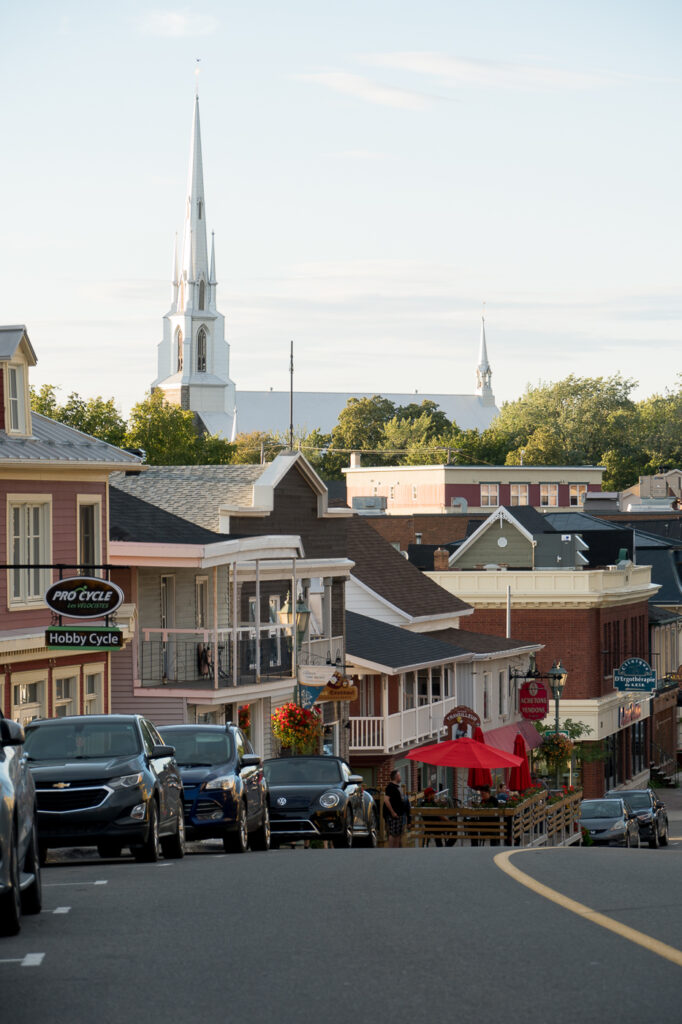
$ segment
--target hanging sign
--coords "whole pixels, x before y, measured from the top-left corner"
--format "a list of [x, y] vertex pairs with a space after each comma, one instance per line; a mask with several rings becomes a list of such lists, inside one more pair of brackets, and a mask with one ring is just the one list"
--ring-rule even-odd
[[120, 629], [101, 627], [89, 627], [85, 628], [73, 627], [49, 627], [45, 634], [45, 644], [47, 648], [52, 650], [105, 651], [115, 651], [123, 648], [123, 635]]
[[473, 729], [481, 724], [481, 720], [474, 710], [467, 706], [461, 705], [452, 709], [444, 716], [443, 723], [444, 727], [448, 730], [448, 736], [452, 739], [462, 738], [466, 736], [469, 728]]
[[629, 725], [641, 719], [642, 712], [642, 708], [640, 703], [631, 702], [628, 704], [620, 707], [618, 711], [618, 724], [619, 728]]
[[313, 702], [318, 703], [333, 701], [355, 701], [358, 696], [358, 688], [352, 684], [351, 680], [333, 665], [317, 666], [305, 666], [298, 667], [298, 680], [300, 691], [309, 694], [314, 689], [318, 689]]
[[549, 710], [549, 698], [546, 686], [542, 680], [534, 679], [529, 679], [519, 688], [519, 709], [523, 718], [533, 721], [543, 720], [547, 715]]
[[115, 584], [98, 577], [78, 576], [57, 581], [47, 588], [44, 598], [49, 608], [58, 615], [76, 619], [93, 618], [101, 618], [112, 613], [119, 608], [124, 599], [123, 591]]
[[616, 690], [624, 692], [652, 692], [656, 687], [656, 673], [647, 662], [640, 658], [629, 658], [623, 662], [613, 675], [613, 683]]

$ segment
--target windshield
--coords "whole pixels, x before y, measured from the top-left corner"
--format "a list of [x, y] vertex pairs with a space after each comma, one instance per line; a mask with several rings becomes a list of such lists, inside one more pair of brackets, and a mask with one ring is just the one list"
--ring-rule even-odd
[[651, 805], [650, 799], [648, 793], [624, 792], [623, 797], [632, 810], [639, 810], [650, 809]]
[[141, 750], [141, 743], [136, 726], [131, 722], [68, 722], [61, 723], [52, 721], [26, 727], [25, 751], [30, 761], [86, 759], [97, 759], [137, 755]]
[[610, 799], [583, 802], [581, 806], [580, 817], [584, 819], [599, 818], [613, 818], [622, 816], [622, 806], [620, 800]]
[[221, 765], [230, 761], [233, 756], [233, 745], [231, 733], [223, 731], [206, 730], [199, 728], [194, 730], [182, 728], [177, 730], [169, 729], [163, 730], [164, 739], [175, 747], [175, 758], [180, 767], [211, 767]]
[[340, 782], [342, 778], [339, 765], [336, 761], [313, 758], [296, 758], [271, 761], [264, 764], [264, 774], [268, 784], [275, 786], [292, 784], [309, 785], [334, 785]]

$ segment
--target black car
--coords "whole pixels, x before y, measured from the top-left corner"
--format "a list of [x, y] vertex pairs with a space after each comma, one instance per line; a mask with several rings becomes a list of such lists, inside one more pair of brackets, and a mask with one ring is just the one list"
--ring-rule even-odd
[[227, 852], [245, 852], [249, 844], [255, 850], [268, 850], [270, 846], [270, 828], [267, 789], [263, 775], [261, 758], [255, 753], [249, 741], [237, 726], [230, 723], [224, 726], [207, 724], [171, 726], [163, 728], [163, 737], [173, 744], [183, 781], [186, 831], [189, 839], [221, 837]]
[[22, 913], [35, 914], [41, 911], [42, 895], [36, 821], [35, 792], [32, 777], [22, 756], [21, 746], [24, 742], [24, 730], [19, 723], [5, 719], [0, 711], [0, 935], [16, 934], [20, 929]]
[[588, 831], [593, 845], [636, 847], [640, 846], [639, 826], [633, 813], [623, 798], [619, 796], [600, 799], [590, 799], [582, 800], [580, 806], [580, 825]]
[[138, 715], [91, 715], [35, 720], [26, 727], [25, 754], [35, 782], [38, 812], [38, 840], [43, 861], [49, 848], [96, 845], [101, 857], [118, 857], [124, 847], [129, 847], [138, 861], [157, 861], [161, 851], [168, 859], [184, 856], [184, 823], [182, 779], [174, 758], [174, 747], [164, 744], [153, 724]]
[[264, 762], [264, 772], [269, 791], [270, 813], [273, 846], [300, 839], [330, 839], [335, 847], [350, 848], [357, 837], [364, 846], [376, 847], [378, 834], [378, 815], [373, 797], [362, 788], [363, 777], [353, 774], [346, 762], [339, 758], [328, 756], [296, 756], [285, 758], [269, 759]]
[[667, 813], [664, 805], [650, 788], [634, 790], [624, 790], [607, 793], [607, 797], [622, 797], [627, 803], [633, 812], [638, 823], [641, 839], [648, 842], [650, 849], [668, 845], [669, 833], [669, 827]]

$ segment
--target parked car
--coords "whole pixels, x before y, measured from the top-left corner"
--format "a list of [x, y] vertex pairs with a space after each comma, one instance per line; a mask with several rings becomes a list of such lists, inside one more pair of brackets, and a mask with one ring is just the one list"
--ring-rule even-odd
[[636, 818], [623, 797], [610, 797], [610, 798], [582, 800], [580, 806], [580, 825], [588, 831], [594, 845], [623, 846], [627, 848], [640, 846], [640, 833]]
[[0, 935], [16, 934], [20, 929], [22, 914], [35, 914], [41, 912], [42, 892], [37, 833], [35, 791], [32, 777], [22, 757], [21, 747], [24, 742], [24, 730], [18, 723], [4, 718], [0, 711]]
[[650, 849], [668, 845], [669, 835], [669, 827], [667, 813], [664, 805], [651, 788], [634, 790], [625, 790], [607, 793], [607, 797], [621, 796], [632, 810], [638, 823], [641, 839], [648, 842]]
[[249, 844], [253, 849], [267, 851], [270, 847], [270, 825], [266, 783], [263, 776], [262, 761], [240, 729], [231, 723], [224, 725], [185, 725], [163, 727], [163, 737], [175, 746], [177, 762], [183, 779], [187, 838], [197, 839], [221, 837], [227, 852], [245, 852]]
[[264, 761], [264, 774], [268, 785], [273, 847], [281, 842], [302, 839], [330, 839], [335, 847], [350, 848], [357, 837], [364, 846], [376, 847], [378, 834], [378, 816], [374, 798], [362, 788], [363, 778], [353, 774], [346, 762], [339, 758], [328, 756], [295, 756]]
[[161, 853], [169, 859], [184, 856], [184, 817], [182, 779], [174, 758], [174, 747], [164, 744], [153, 724], [138, 715], [91, 715], [35, 720], [26, 727], [25, 751], [36, 787], [38, 815], [38, 841], [43, 861], [49, 848], [96, 845], [101, 857], [117, 857], [127, 846], [138, 861], [157, 861]]

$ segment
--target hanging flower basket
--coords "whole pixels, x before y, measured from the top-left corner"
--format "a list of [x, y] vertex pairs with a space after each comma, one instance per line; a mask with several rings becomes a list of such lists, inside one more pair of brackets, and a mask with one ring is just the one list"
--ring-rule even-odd
[[573, 744], [569, 738], [559, 733], [546, 733], [541, 746], [541, 752], [548, 764], [556, 768], [564, 765], [571, 757], [573, 749]]
[[293, 702], [289, 702], [277, 708], [271, 717], [272, 732], [283, 748], [289, 748], [293, 753], [310, 754], [318, 752], [321, 732], [321, 716], [318, 709], [305, 709]]

